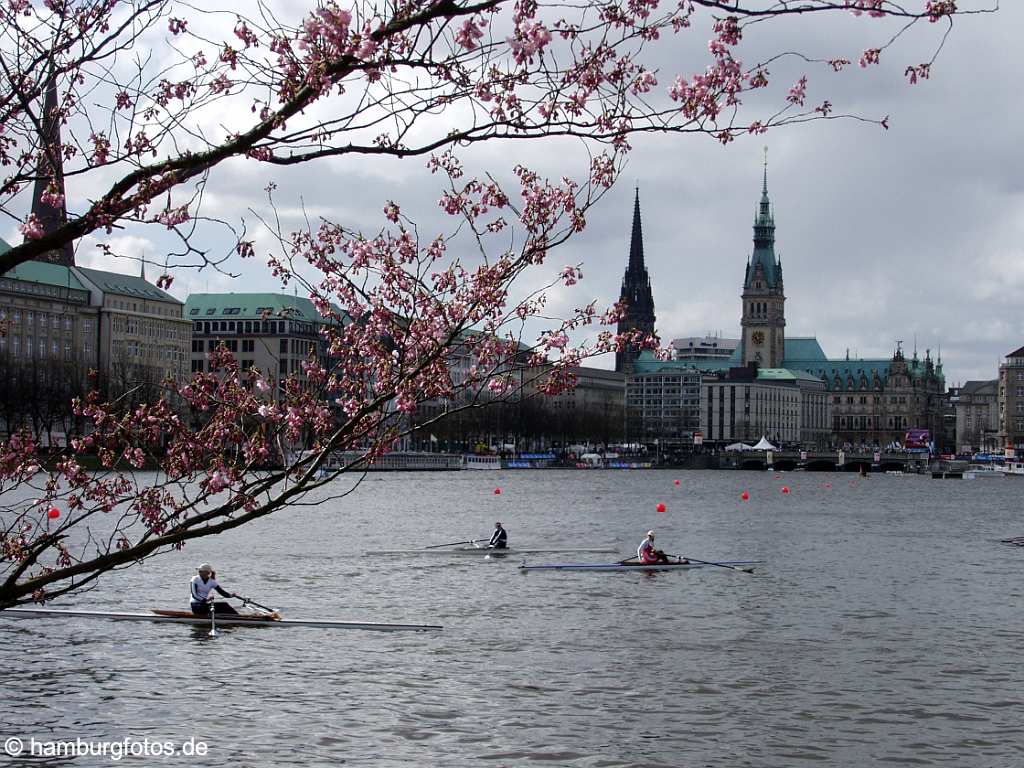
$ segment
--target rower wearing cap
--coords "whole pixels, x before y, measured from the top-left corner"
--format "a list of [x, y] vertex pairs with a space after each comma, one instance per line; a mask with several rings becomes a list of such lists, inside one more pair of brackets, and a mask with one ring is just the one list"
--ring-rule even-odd
[[663, 551], [656, 549], [654, 545], [655, 533], [652, 531], [648, 531], [645, 538], [638, 547], [637, 554], [637, 559], [642, 563], [648, 564], [663, 563], [668, 563], [669, 559]]
[[490, 539], [488, 544], [488, 548], [499, 549], [507, 549], [507, 532], [503, 527], [501, 521], [495, 523], [495, 530]]
[[209, 615], [212, 606], [216, 614], [237, 614], [236, 610], [228, 603], [221, 601], [214, 602], [211, 593], [215, 591], [222, 596], [228, 598], [237, 596], [224, 590], [217, 581], [215, 577], [215, 572], [209, 563], [204, 563], [197, 567], [197, 575], [193, 576], [190, 583], [191, 597], [190, 603], [192, 612], [197, 615]]

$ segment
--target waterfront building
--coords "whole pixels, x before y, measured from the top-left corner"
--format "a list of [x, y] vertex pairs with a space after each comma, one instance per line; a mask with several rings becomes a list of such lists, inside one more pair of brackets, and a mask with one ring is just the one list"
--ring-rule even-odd
[[958, 387], [950, 387], [949, 396], [955, 418], [955, 444], [957, 453], [967, 453], [1001, 451], [1003, 446], [1000, 441], [999, 379], [983, 381], [968, 381]]
[[799, 370], [761, 368], [751, 366], [704, 377], [701, 390], [700, 430], [705, 442], [722, 445], [738, 442], [755, 443], [763, 436], [778, 446], [787, 445], [821, 448], [828, 445], [831, 431], [829, 399], [825, 384], [820, 378]]
[[[639, 198], [639, 192], [637, 188], [635, 199], [628, 265], [623, 277], [620, 294], [620, 302], [626, 306], [625, 316], [618, 322], [617, 331], [620, 334], [630, 331], [637, 331], [650, 336], [655, 335], [655, 310], [649, 274], [645, 264]], [[621, 373], [629, 373], [640, 351], [638, 345], [632, 345], [626, 349], [616, 353], [615, 371]]]
[[320, 331], [326, 322], [309, 298], [272, 293], [194, 293], [189, 296], [185, 306], [185, 317], [191, 324], [190, 368], [193, 373], [210, 371], [209, 354], [223, 344], [238, 362], [241, 370], [245, 371], [256, 367], [269, 382], [280, 381], [293, 374], [301, 381], [306, 378], [301, 364], [313, 355], [322, 363], [327, 363], [327, 344]]
[[615, 371], [584, 366], [577, 366], [567, 369], [575, 384], [573, 388], [552, 396], [542, 397], [539, 401], [542, 418], [550, 427], [548, 444], [557, 442], [562, 446], [581, 443], [606, 445], [622, 442], [624, 434], [625, 404], [625, 374]]
[[727, 360], [733, 355], [740, 343], [740, 339], [734, 338], [725, 338], [720, 335], [707, 335], [703, 337], [688, 337], [673, 339], [669, 345], [672, 353], [672, 360], [690, 361]]
[[[143, 266], [138, 277], [76, 265], [74, 246], [69, 243], [0, 275], [0, 319], [6, 332], [0, 335], [0, 363], [4, 372], [0, 386], [0, 433], [27, 427], [46, 445], [57, 445], [73, 431], [75, 419], [70, 412], [70, 399], [96, 385], [111, 400], [119, 398], [124, 406], [153, 399], [167, 377], [183, 382], [187, 376], [190, 324], [182, 318], [182, 302], [146, 280]], [[64, 155], [60, 132], [56, 81], [51, 75], [45, 91], [40, 133], [42, 145], [31, 209], [45, 236], [67, 222], [63, 168], [57, 160]], [[87, 381], [89, 370], [97, 373], [96, 382]], [[0, 240], [0, 252], [11, 247]]]
[[999, 368], [998, 388], [999, 434], [1000, 443], [1007, 448], [1016, 449], [1018, 459], [1024, 449], [1024, 346], [1007, 355]]
[[702, 373], [690, 363], [657, 359], [650, 351], [643, 351], [633, 363], [633, 369], [626, 377], [625, 395], [626, 441], [630, 443], [657, 443], [662, 446], [692, 446], [694, 435], [700, 428], [700, 406]]
[[[802, 373], [821, 380], [827, 393], [826, 421], [830, 424], [830, 443], [838, 447], [884, 447], [890, 444], [902, 444], [908, 429], [927, 429], [933, 439], [943, 433], [943, 416], [948, 406], [941, 360], [933, 361], [928, 351], [920, 360], [915, 349], [912, 359], [905, 358], [900, 342], [889, 359], [828, 358], [814, 336], [786, 337], [785, 298], [781, 259], [775, 255], [775, 216], [768, 192], [765, 166], [761, 195], [754, 221], [753, 250], [746, 261], [741, 297], [741, 341], [728, 359], [695, 359], [689, 362], [704, 373], [725, 377], [729, 369], [766, 368], [773, 371], [789, 371], [782, 379], [750, 377], [763, 387], [766, 381], [801, 381], [805, 391], [812, 391]], [[808, 426], [800, 430], [816, 442], [822, 440], [817, 423], [821, 416], [817, 394], [806, 403]], [[775, 429], [792, 431], [792, 425], [780, 423], [776, 425], [764, 424], [766, 433], [773, 434]], [[781, 395], [768, 401], [782, 402], [787, 399]], [[708, 403], [701, 403], [705, 418]], [[801, 434], [800, 442], [808, 438]]]

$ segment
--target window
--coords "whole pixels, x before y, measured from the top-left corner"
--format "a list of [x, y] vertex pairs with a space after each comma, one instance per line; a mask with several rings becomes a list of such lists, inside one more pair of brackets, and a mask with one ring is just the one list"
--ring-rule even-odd
[[64, 346], [64, 359], [69, 362], [72, 358], [72, 346], [70, 341], [65, 341]]
[[288, 370], [288, 360], [283, 358], [279, 362], [279, 374], [287, 374]]
[[192, 353], [203, 352], [203, 341], [200, 339], [192, 339]]
[[205, 314], [208, 316], [211, 315], [215, 314], [216, 310], [215, 308], [211, 308], [207, 309]]
[[192, 317], [199, 314], [199, 308], [192, 308], [189, 313]]
[[288, 339], [281, 338], [279, 345], [279, 352], [282, 354], [286, 354], [289, 350]]
[[32, 325], [34, 321], [34, 312], [29, 310], [26, 314], [26, 321], [28, 325]]
[[203, 372], [204, 363], [202, 359], [196, 360], [191, 360], [191, 369], [193, 373], [199, 372]]
[[208, 340], [208, 350], [209, 352], [213, 352], [216, 348], [217, 343], [216, 340], [212, 339]]
[[242, 342], [242, 352], [247, 352], [251, 353], [254, 352], [254, 340], [250, 339], [243, 339]]

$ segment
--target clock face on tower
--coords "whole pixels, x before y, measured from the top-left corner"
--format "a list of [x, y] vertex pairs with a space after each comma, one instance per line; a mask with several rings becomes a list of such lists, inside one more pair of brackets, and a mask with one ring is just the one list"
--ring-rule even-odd
[[754, 331], [751, 337], [753, 344], [759, 346], [763, 344], [765, 337], [763, 332], [759, 331]]

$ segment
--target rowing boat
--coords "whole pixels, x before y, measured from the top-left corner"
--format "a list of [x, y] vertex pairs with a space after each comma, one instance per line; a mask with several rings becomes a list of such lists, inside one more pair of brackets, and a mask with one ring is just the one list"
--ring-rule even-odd
[[737, 569], [743, 569], [765, 561], [748, 561], [686, 562], [681, 561], [677, 562], [647, 564], [638, 562], [600, 563], [575, 563], [532, 565], [528, 565], [524, 562], [519, 567], [519, 571], [548, 570], [608, 571], [651, 571], [674, 570], [687, 570], [715, 566], [726, 566]]
[[455, 547], [444, 549], [403, 549], [368, 551], [364, 554], [368, 556], [379, 555], [465, 555], [480, 554], [496, 556], [503, 556], [533, 554], [613, 554], [619, 551], [614, 548], [583, 548], [551, 549], [497, 549], [482, 547]]
[[[385, 631], [418, 631], [441, 630], [441, 625], [404, 624], [308, 619], [286, 619], [260, 614], [216, 614], [216, 626], [315, 627], [338, 629], [355, 629]], [[151, 613], [136, 613], [107, 611], [65, 610], [42, 608], [11, 608], [0, 611], [0, 616], [12, 616], [18, 618], [100, 618], [123, 621], [144, 621], [211, 626], [211, 621], [209, 617], [195, 615], [186, 611], [173, 611], [153, 609]]]

